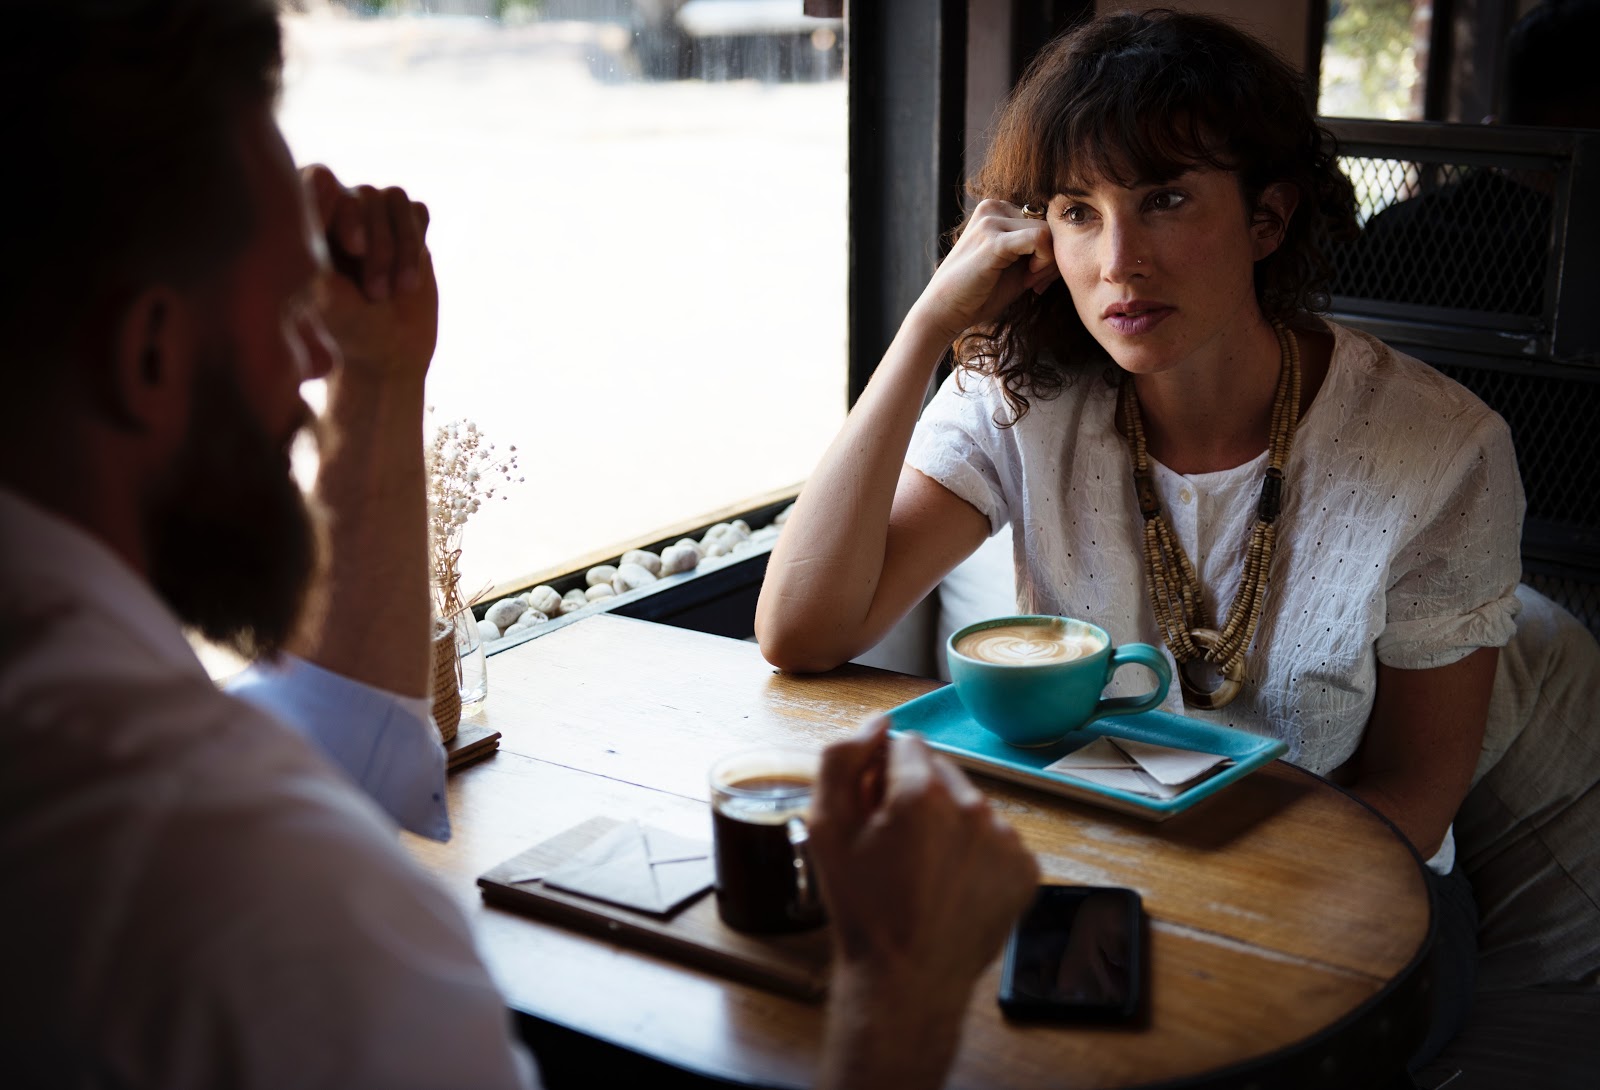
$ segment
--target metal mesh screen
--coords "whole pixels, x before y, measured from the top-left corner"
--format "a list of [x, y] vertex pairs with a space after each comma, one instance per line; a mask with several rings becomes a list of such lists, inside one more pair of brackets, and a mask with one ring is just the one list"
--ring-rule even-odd
[[1362, 226], [1358, 240], [1335, 247], [1333, 293], [1345, 297], [1536, 319], [1544, 313], [1546, 277], [1552, 245], [1552, 197], [1558, 176], [1551, 170], [1505, 170], [1446, 161], [1352, 156], [1339, 161], [1356, 189]]
[[1438, 366], [1439, 370], [1460, 382], [1506, 419], [1512, 433], [1527, 499], [1527, 518], [1600, 537], [1600, 383], [1456, 366]]
[[1600, 382], [1446, 365], [1437, 368], [1467, 387], [1504, 417], [1512, 433], [1527, 500], [1524, 548], [1525, 581], [1572, 612], [1600, 639]]
[[[1600, 637], [1600, 374], [1559, 361], [1582, 359], [1581, 345], [1565, 345], [1559, 358], [1551, 338], [1559, 334], [1555, 277], [1562, 240], [1555, 236], [1557, 202], [1576, 166], [1571, 146], [1523, 133], [1346, 122], [1335, 126], [1348, 154], [1339, 161], [1356, 190], [1361, 232], [1333, 249], [1335, 311], [1458, 380], [1504, 417], [1512, 432], [1527, 499], [1523, 552], [1525, 581], [1561, 604]], [[1563, 286], [1562, 305], [1571, 308], [1577, 296]]]

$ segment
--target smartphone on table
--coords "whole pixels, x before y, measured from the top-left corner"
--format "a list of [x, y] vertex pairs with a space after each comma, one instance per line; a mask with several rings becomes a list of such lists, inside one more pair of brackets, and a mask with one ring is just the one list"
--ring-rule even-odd
[[1139, 1013], [1144, 973], [1144, 934], [1142, 904], [1137, 892], [1127, 888], [1042, 885], [1031, 905], [1014, 928], [1005, 950], [998, 1004], [1008, 1018], [1033, 1020], [1113, 1022], [1131, 1020]]

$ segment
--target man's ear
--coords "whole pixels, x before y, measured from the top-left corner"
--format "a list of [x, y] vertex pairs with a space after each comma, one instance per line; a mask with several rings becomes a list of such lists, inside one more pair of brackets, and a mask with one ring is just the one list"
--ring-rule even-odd
[[103, 384], [106, 402], [119, 425], [133, 431], [150, 432], [186, 426], [197, 344], [194, 309], [189, 299], [165, 284], [146, 287], [125, 304], [115, 324], [110, 351], [110, 367]]
[[1259, 197], [1251, 218], [1250, 228], [1254, 261], [1259, 261], [1273, 253], [1282, 244], [1289, 223], [1298, 203], [1299, 194], [1296, 186], [1280, 181], [1265, 188]]

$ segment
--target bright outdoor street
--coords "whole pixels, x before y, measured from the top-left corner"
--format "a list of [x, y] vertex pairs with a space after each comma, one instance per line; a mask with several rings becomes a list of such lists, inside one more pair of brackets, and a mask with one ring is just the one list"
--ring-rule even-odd
[[431, 207], [431, 241], [441, 286], [441, 338], [428, 386], [437, 421], [469, 416], [499, 445], [516, 444], [525, 481], [471, 520], [463, 559], [464, 586], [495, 584], [764, 490], [802, 480], [843, 418], [845, 391], [846, 123], [845, 82], [643, 82], [606, 74], [626, 37], [620, 28], [577, 22], [500, 26], [487, 20], [405, 17], [359, 19], [326, 13], [288, 17], [289, 55], [281, 122], [298, 160], [327, 162], [348, 183], [401, 184]]

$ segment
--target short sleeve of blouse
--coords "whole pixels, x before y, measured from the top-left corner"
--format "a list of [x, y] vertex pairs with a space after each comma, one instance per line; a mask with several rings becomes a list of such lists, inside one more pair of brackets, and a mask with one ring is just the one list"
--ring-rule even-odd
[[1500, 417], [1490, 414], [1463, 442], [1420, 511], [1420, 526], [1392, 560], [1386, 603], [1386, 625], [1375, 643], [1378, 661], [1403, 670], [1446, 666], [1483, 647], [1502, 647], [1512, 636], [1518, 604], [1514, 591], [1521, 578], [1520, 539], [1524, 498], [1509, 431]]
[[1001, 444], [1011, 437], [1002, 437], [992, 417], [999, 404], [988, 379], [970, 375], [964, 379], [965, 388], [958, 386], [956, 374], [949, 376], [926, 407], [915, 429], [905, 463], [957, 494], [989, 519], [991, 536], [1007, 524], [1010, 517], [996, 455]]

